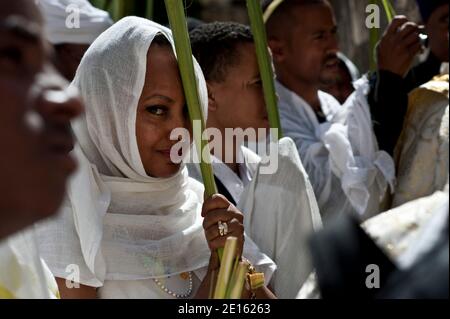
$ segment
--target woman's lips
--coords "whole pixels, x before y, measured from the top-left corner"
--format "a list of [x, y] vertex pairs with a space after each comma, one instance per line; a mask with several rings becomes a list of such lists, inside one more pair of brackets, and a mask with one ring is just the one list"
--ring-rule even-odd
[[158, 153], [159, 153], [166, 158], [169, 159], [171, 158], [171, 151], [170, 149], [166, 149], [164, 150], [159, 150]]

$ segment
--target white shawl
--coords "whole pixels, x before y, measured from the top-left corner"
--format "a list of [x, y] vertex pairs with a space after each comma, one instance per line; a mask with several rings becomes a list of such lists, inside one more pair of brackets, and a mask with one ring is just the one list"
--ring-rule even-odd
[[331, 95], [318, 91], [322, 109], [327, 119], [326, 123], [319, 123], [311, 107], [299, 96], [289, 90], [278, 82], [276, 84], [278, 93], [280, 97], [280, 115], [285, 135], [294, 139], [302, 161], [309, 176], [316, 195], [321, 213], [323, 217], [345, 212], [356, 212], [363, 220], [380, 212], [380, 203], [388, 185], [394, 187], [395, 172], [393, 160], [387, 153], [378, 150], [378, 146], [373, 132], [369, 108], [366, 101], [367, 80], [355, 83], [356, 90], [342, 107]]

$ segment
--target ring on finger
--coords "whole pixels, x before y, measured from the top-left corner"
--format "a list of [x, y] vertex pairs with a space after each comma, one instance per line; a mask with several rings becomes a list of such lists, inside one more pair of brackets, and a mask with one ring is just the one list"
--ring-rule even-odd
[[228, 224], [226, 222], [218, 221], [218, 227], [219, 235], [222, 237], [227, 235], [228, 231]]

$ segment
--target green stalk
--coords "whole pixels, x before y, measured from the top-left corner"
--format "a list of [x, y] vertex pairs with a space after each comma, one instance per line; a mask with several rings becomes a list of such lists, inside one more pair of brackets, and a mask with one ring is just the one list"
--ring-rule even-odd
[[153, 0], [147, 0], [146, 6], [146, 10], [145, 17], [150, 20], [153, 20], [154, 2]]
[[[379, 29], [375, 28], [371, 28], [373, 29], [370, 29], [370, 69], [373, 73], [375, 71], [377, 67], [377, 63], [375, 57], [375, 52], [376, 46], [379, 41], [380, 37], [380, 33]], [[373, 4], [379, 5], [380, 1], [383, 6], [386, 16], [388, 23], [391, 23], [396, 14], [395, 10], [390, 0], [371, 0], [370, 3]]]
[[393, 7], [391, 2], [388, 0], [382, 0], [382, 2], [386, 15], [388, 22], [391, 23], [395, 15], [395, 11]]
[[391, 1], [388, 0], [388, 5], [389, 5], [392, 16], [394, 17], [396, 16], [396, 12], [394, 6], [393, 6]]
[[245, 283], [245, 279], [247, 272], [247, 266], [244, 262], [240, 262], [237, 267], [230, 282], [227, 297], [229, 299], [240, 299], [242, 296], [242, 291]]
[[[370, 54], [369, 58], [370, 66], [370, 70], [371, 72], [375, 72], [377, 68], [377, 62], [375, 57], [376, 55], [376, 46], [379, 40], [380, 34], [380, 32], [378, 28], [372, 28], [369, 30], [370, 34], [370, 39], [369, 48]], [[376, 0], [369, 0], [370, 4], [373, 4], [378, 5], [378, 1]]]
[[105, 7], [105, 0], [90, 0], [91, 4], [95, 7], [100, 9], [104, 9]]
[[228, 237], [225, 244], [224, 250], [217, 281], [214, 294], [214, 299], [222, 299], [226, 298], [226, 295], [230, 279], [232, 277], [233, 263], [235, 256], [237, 248], [237, 237]]
[[187, 25], [183, 5], [183, 1], [177, 0], [165, 0], [166, 9], [173, 34], [177, 56], [179, 66], [185, 95], [188, 107], [191, 122], [199, 121], [201, 128], [200, 132], [194, 131], [194, 140], [200, 161], [200, 167], [207, 197], [217, 193], [212, 167], [210, 163], [210, 154], [208, 142], [202, 139], [202, 133], [205, 129], [205, 125], [202, 108], [200, 104], [194, 70], [191, 47], [187, 29]]
[[127, 5], [124, 0], [117, 0], [113, 2], [113, 6], [112, 10], [113, 20], [116, 21], [117, 21], [126, 16], [126, 7]]
[[259, 0], [246, 0], [255, 45], [257, 58], [261, 77], [263, 86], [264, 94], [268, 116], [271, 128], [278, 129], [278, 138], [282, 137], [281, 123], [280, 121], [278, 109], [278, 102], [275, 89], [274, 79], [274, 75], [271, 58], [269, 53], [265, 28], [263, 20], [263, 14]]

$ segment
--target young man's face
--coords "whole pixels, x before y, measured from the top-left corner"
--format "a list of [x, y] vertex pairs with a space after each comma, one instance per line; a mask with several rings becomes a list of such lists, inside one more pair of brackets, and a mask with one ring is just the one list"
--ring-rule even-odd
[[51, 68], [48, 62], [50, 53], [42, 37], [42, 25], [32, 1], [22, 0], [13, 3], [21, 5], [12, 5], [11, 1], [0, 9], [0, 147], [1, 151], [0, 162], [0, 178], [3, 182], [0, 186], [0, 238], [20, 229], [56, 212], [64, 197], [66, 180], [75, 168], [75, 162], [68, 154], [74, 145], [70, 129], [70, 120], [82, 111], [82, 107], [78, 100], [62, 90], [66, 84]]
[[295, 23], [292, 24], [292, 29], [287, 31], [281, 38], [282, 46], [281, 55], [274, 56], [275, 62], [284, 66], [284, 70], [291, 73], [299, 81], [314, 84], [334, 82], [338, 75], [338, 59], [336, 55], [338, 51], [337, 30], [334, 14], [331, 7], [325, 4], [295, 6], [292, 13], [295, 18]]
[[[210, 87], [210, 95], [213, 94], [214, 104], [210, 99], [209, 112], [209, 116], [213, 116], [216, 120], [220, 122], [221, 128], [241, 128], [243, 129], [252, 128], [256, 130], [259, 128], [269, 129], [269, 125], [263, 93], [262, 85], [256, 55], [254, 44], [249, 43], [247, 44], [242, 44], [238, 46], [239, 62], [235, 65], [228, 67], [226, 72], [227, 74], [226, 78], [220, 83], [208, 83]], [[262, 139], [266, 136], [257, 136], [258, 139]]]
[[436, 57], [443, 62], [449, 62], [449, 28], [448, 30], [449, 22], [449, 5], [445, 4], [436, 9], [430, 17], [426, 25], [427, 31], [429, 36], [430, 46], [431, 50]]

